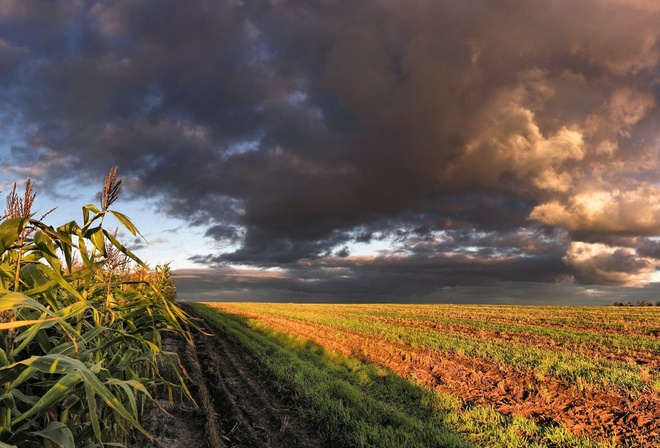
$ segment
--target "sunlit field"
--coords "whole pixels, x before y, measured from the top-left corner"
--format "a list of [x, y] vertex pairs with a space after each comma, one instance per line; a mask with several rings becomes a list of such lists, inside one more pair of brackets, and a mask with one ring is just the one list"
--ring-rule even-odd
[[404, 443], [409, 446], [659, 446], [660, 437], [660, 307], [560, 307], [432, 305], [321, 305], [242, 303], [208, 303], [194, 308], [241, 339], [286, 383], [310, 403], [326, 426], [354, 434], [347, 444], [355, 446], [395, 446]]

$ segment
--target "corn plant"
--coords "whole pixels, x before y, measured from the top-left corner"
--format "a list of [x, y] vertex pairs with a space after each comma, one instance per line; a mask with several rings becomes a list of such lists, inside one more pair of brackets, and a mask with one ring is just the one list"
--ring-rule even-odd
[[[171, 392], [175, 386], [188, 393], [180, 373], [177, 385], [167, 382], [158, 371], [163, 361], [175, 364], [161, 348], [162, 331], [174, 331], [186, 335], [182, 327], [188, 317], [174, 302], [169, 266], [149, 275], [135, 276], [135, 272], [151, 272], [147, 266], [103, 227], [104, 218], [110, 214], [133, 236], [141, 235], [128, 217], [111, 208], [120, 193], [121, 180], [117, 180], [117, 169], [113, 168], [105, 180], [99, 208], [91, 204], [82, 208], [82, 225], [72, 221], [55, 228], [34, 217], [31, 209], [35, 195], [28, 180], [23, 198], [16, 194], [16, 186], [7, 199], [7, 209], [0, 226], [0, 447], [72, 447], [128, 446], [130, 430], [137, 430], [150, 437], [139, 422], [141, 410], [156, 388], [164, 386]], [[118, 274], [109, 261], [119, 253], [136, 266]]]

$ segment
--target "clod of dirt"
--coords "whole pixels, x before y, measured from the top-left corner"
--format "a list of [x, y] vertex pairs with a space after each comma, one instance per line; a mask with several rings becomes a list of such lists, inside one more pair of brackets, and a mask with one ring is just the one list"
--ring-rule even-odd
[[190, 404], [171, 404], [164, 400], [158, 400], [159, 405], [165, 409], [160, 409], [153, 403], [148, 403], [141, 423], [154, 438], [151, 442], [141, 435], [137, 436], [131, 447], [140, 448], [208, 448], [204, 427], [205, 417], [201, 411]]

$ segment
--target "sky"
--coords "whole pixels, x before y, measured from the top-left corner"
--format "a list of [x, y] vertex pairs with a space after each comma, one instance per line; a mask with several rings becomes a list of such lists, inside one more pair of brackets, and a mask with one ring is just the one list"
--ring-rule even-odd
[[478, 0], [463, 2], [448, 0], [186, 0], [0, 0], [0, 189], [3, 195], [29, 178], [36, 182], [38, 212], [59, 208], [45, 219], [55, 225], [81, 218], [80, 207], [96, 200], [106, 172], [118, 165], [124, 188], [115, 208], [131, 217], [147, 241], [120, 232], [121, 239], [151, 265], [172, 263], [181, 300], [239, 300], [333, 302], [409, 302], [606, 304], [616, 300], [658, 300], [660, 257], [660, 3], [653, 0]]

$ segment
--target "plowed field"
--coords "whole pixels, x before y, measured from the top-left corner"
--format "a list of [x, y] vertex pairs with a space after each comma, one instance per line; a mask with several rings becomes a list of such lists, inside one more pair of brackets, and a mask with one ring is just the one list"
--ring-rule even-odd
[[[597, 442], [623, 446], [660, 447], [660, 308], [462, 306], [436, 305], [323, 305], [208, 303], [212, 307], [247, 318], [251, 322], [306, 339], [323, 348], [384, 367], [395, 373], [430, 389], [455, 396], [468, 406], [475, 405], [487, 406], [506, 416], [528, 419], [542, 426], [562, 426], [571, 433]], [[231, 379], [218, 378], [216, 383], [231, 383]]]

